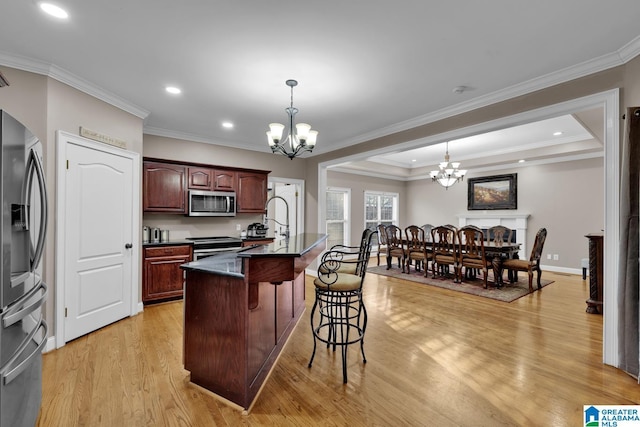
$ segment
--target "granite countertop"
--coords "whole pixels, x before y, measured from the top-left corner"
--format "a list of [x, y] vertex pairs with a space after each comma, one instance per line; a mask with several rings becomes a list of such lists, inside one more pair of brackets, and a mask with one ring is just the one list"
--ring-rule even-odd
[[241, 248], [181, 265], [181, 268], [187, 270], [202, 271], [217, 274], [238, 277], [244, 277], [243, 266], [243, 259], [255, 257], [300, 257], [327, 238], [327, 234], [305, 233], [304, 234], [293, 236], [288, 240], [279, 240], [267, 245], [257, 245]]

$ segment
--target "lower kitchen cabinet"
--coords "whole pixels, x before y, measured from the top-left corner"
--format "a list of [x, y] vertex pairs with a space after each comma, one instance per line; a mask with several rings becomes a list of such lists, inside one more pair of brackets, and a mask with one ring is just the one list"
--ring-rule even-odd
[[144, 303], [183, 297], [184, 279], [184, 274], [182, 269], [180, 269], [180, 265], [192, 261], [193, 253], [191, 245], [168, 245], [166, 246], [153, 246], [144, 248], [143, 262], [143, 275], [142, 300]]

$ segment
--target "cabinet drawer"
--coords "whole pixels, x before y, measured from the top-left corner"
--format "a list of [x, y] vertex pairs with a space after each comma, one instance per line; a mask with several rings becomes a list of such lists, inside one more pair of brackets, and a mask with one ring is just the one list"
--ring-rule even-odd
[[191, 247], [188, 245], [182, 245], [180, 246], [170, 246], [152, 247], [148, 247], [144, 249], [144, 254], [145, 258], [156, 257], [170, 256], [181, 255], [191, 255]]

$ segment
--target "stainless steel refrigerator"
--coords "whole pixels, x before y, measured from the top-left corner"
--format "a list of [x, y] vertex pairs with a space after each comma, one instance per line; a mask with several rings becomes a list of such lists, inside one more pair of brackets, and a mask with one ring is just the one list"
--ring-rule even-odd
[[47, 288], [42, 279], [41, 259], [43, 254], [47, 219], [47, 198], [42, 161], [42, 144], [24, 125], [0, 109], [0, 133], [1, 159], [0, 188], [2, 203], [2, 214], [0, 220], [0, 234], [1, 254], [0, 275], [1, 279], [0, 302], [0, 427], [35, 426], [42, 401], [42, 352], [47, 336], [47, 325], [42, 315], [41, 309], [47, 297]]

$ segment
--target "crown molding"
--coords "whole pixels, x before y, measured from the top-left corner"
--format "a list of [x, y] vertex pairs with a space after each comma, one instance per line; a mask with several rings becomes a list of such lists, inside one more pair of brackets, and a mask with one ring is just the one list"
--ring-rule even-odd
[[0, 52], [0, 64], [9, 67], [46, 76], [72, 87], [95, 98], [96, 98], [144, 120], [150, 113], [150, 112], [92, 83], [57, 66], [46, 62], [9, 54], [4, 52]]

